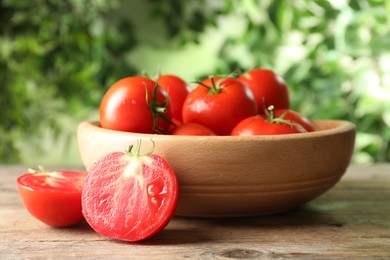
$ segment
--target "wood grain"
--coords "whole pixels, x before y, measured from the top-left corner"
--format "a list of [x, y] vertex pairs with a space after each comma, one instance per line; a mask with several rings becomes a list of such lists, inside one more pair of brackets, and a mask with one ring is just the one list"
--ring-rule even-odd
[[317, 199], [291, 212], [271, 216], [239, 218], [219, 218], [209, 219], [175, 217], [163, 231], [151, 240], [142, 243], [132, 244], [111, 240], [96, 233], [85, 223], [71, 228], [57, 229], [46, 226], [31, 217], [24, 208], [18, 196], [16, 185], [16, 177], [24, 172], [27, 167], [19, 166], [0, 166], [0, 259], [164, 259], [243, 259], [274, 258], [336, 258], [345, 259], [368, 258], [390, 259], [390, 165], [376, 165], [367, 167], [359, 166], [351, 166], [339, 184]]

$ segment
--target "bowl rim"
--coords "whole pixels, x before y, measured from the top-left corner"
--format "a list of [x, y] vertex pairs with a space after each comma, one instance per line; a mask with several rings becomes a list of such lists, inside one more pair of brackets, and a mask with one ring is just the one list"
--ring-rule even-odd
[[356, 127], [354, 123], [344, 120], [314, 120], [312, 121], [315, 126], [321, 126], [325, 128], [310, 132], [292, 134], [270, 135], [242, 136], [202, 136], [180, 135], [173, 135], [151, 134], [131, 132], [119, 131], [110, 129], [106, 129], [99, 126], [100, 125], [99, 121], [93, 120], [80, 122], [79, 127], [88, 128], [93, 131], [113, 135], [133, 137], [138, 137], [144, 139], [172, 139], [186, 141], [214, 140], [217, 141], [257, 141], [262, 140], [266, 141], [277, 140], [305, 139], [310, 138], [316, 138], [324, 136], [335, 135], [352, 131], [356, 131]]

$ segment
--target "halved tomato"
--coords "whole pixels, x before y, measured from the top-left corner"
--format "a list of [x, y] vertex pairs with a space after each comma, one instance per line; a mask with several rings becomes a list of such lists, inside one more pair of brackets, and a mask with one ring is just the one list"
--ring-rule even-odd
[[160, 156], [149, 153], [140, 155], [140, 140], [134, 150], [132, 145], [128, 152], [113, 152], [104, 156], [94, 163], [88, 172], [82, 196], [83, 213], [87, 221], [94, 230], [102, 235], [115, 239], [133, 242], [144, 240], [153, 237], [167, 225], [173, 216], [178, 201], [178, 185], [176, 177], [172, 169], [166, 160]]
[[48, 225], [55, 227], [64, 227], [74, 225], [84, 221], [81, 206], [81, 191], [86, 176], [86, 172], [70, 171], [55, 171], [49, 172], [40, 167], [40, 170], [24, 174], [17, 178], [17, 183], [20, 196], [25, 207], [35, 218]]

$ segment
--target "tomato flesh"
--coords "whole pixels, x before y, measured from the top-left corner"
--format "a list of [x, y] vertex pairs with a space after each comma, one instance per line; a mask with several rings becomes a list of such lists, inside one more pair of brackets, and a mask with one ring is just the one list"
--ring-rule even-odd
[[178, 196], [178, 185], [175, 174], [170, 166], [162, 157], [153, 154], [139, 157], [120, 152], [116, 152], [108, 154], [97, 161], [90, 169], [87, 176], [82, 196], [83, 213], [87, 221], [95, 231], [105, 236], [116, 239], [132, 242], [144, 240], [149, 238], [155, 235], [165, 227], [173, 216], [177, 204]]
[[27, 173], [21, 176], [17, 180], [18, 190], [23, 203], [26, 208], [35, 218], [48, 225], [55, 227], [64, 227], [74, 225], [84, 221], [81, 205], [81, 191], [86, 176], [86, 172], [57, 171], [59, 172], [43, 173]]

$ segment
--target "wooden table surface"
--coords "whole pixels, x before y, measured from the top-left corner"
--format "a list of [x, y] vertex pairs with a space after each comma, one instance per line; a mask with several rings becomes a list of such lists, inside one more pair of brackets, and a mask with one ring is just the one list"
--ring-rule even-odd
[[23, 206], [17, 193], [16, 178], [27, 169], [22, 166], [0, 166], [0, 259], [164, 259], [238, 259], [281, 258], [337, 258], [342, 259], [371, 258], [390, 259], [390, 164], [369, 166], [350, 166], [342, 180], [332, 189], [318, 198], [296, 210], [282, 214], [270, 216], [224, 219], [200, 219], [175, 217], [165, 229], [155, 237], [146, 242], [134, 244], [112, 240], [95, 233], [86, 223], [71, 228], [55, 229], [42, 224], [29, 215]]

